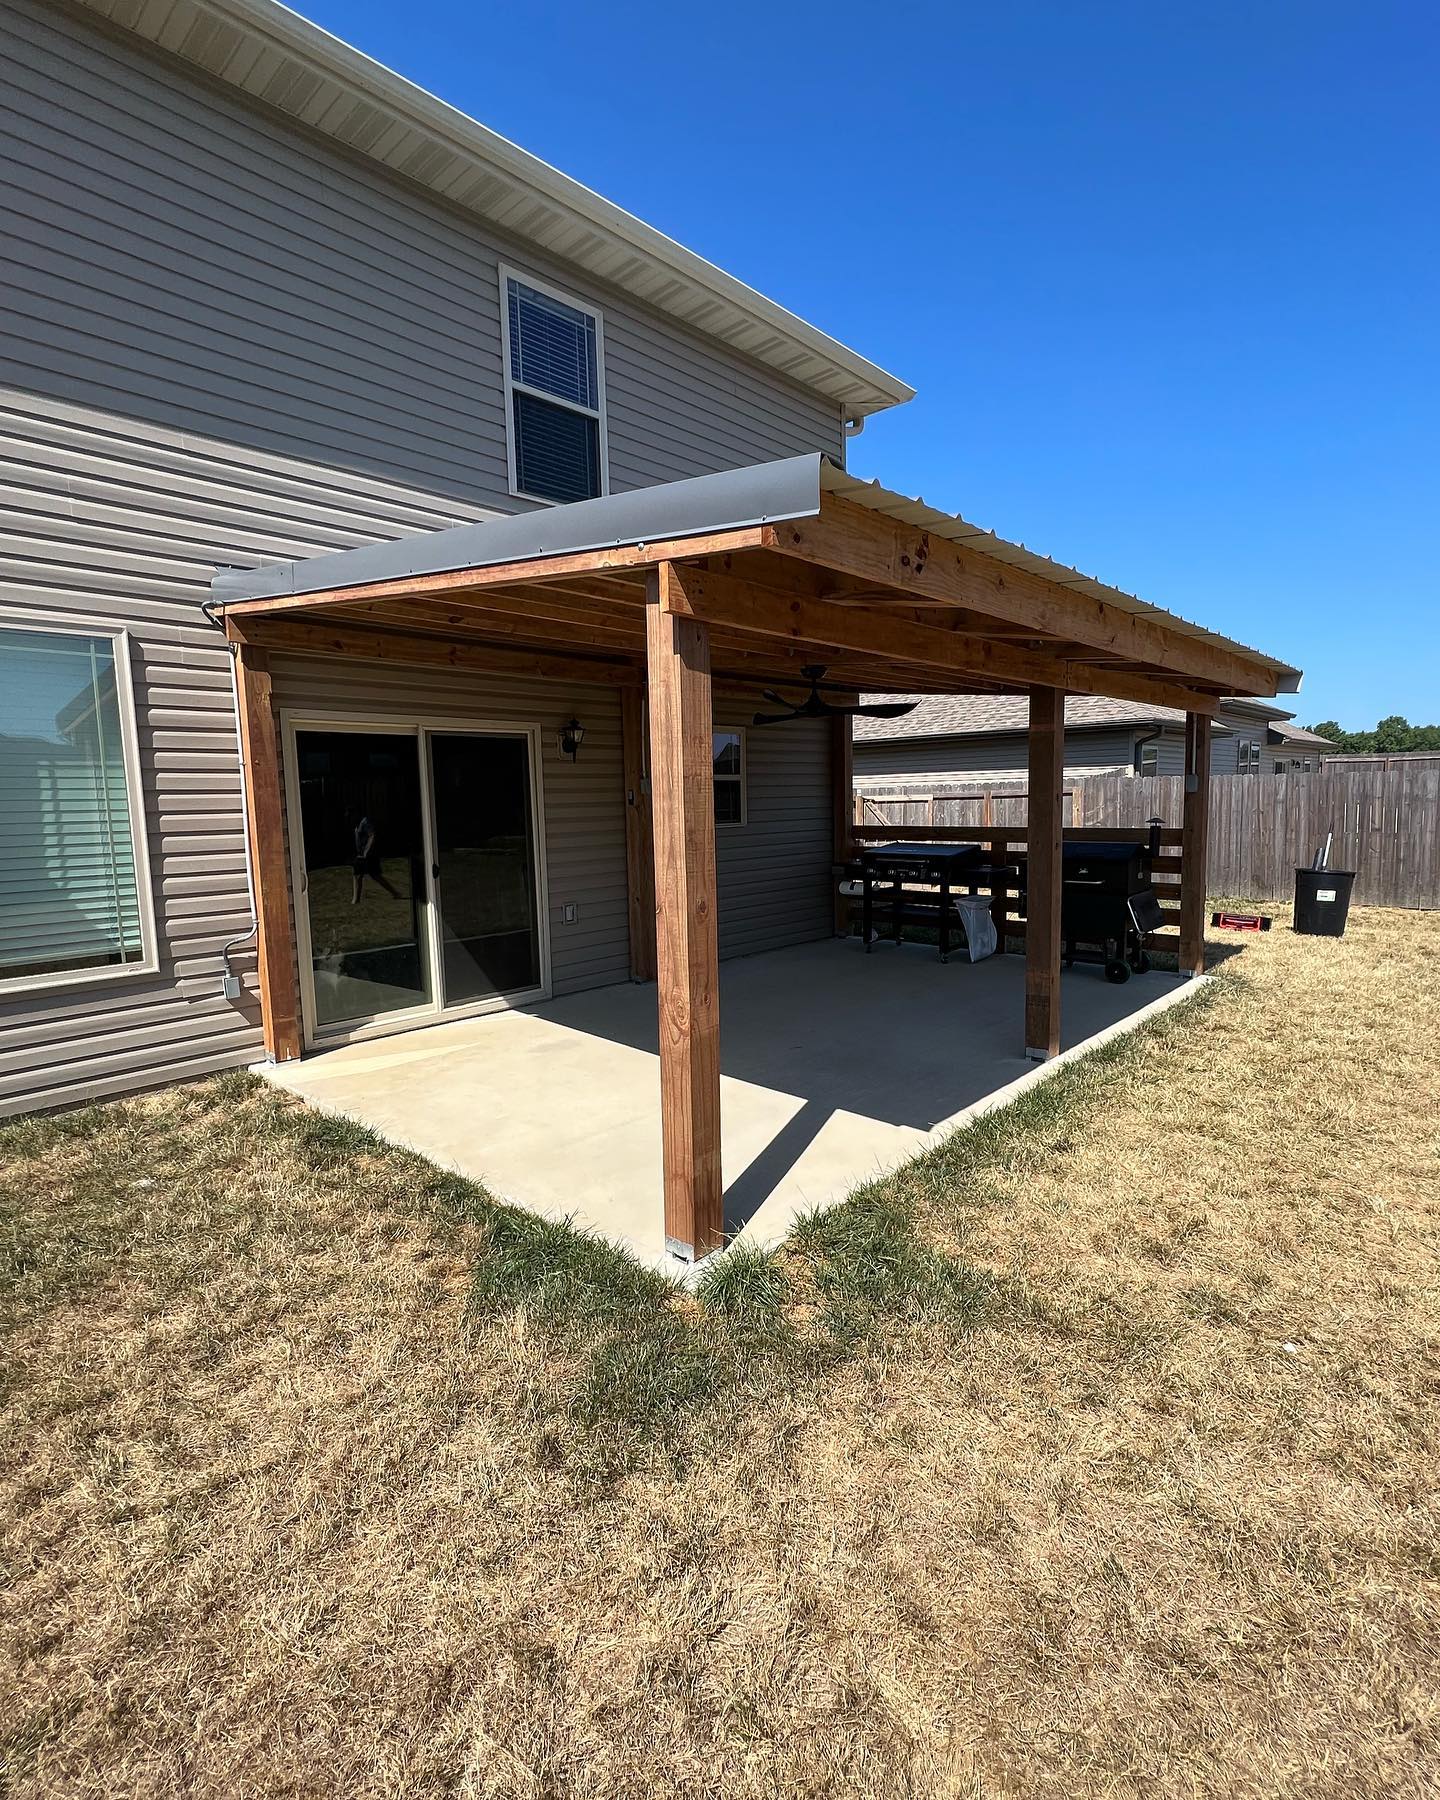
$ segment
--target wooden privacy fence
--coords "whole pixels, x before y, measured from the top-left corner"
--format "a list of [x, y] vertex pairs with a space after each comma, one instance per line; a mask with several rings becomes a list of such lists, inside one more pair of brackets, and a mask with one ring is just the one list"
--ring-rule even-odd
[[[1027, 827], [1023, 824], [996, 829], [924, 824], [892, 824], [869, 821], [853, 825], [851, 836], [857, 850], [869, 844], [906, 841], [976, 843], [984, 847], [991, 863], [1004, 864], [1027, 856]], [[1182, 872], [1181, 829], [1167, 826], [1160, 831], [1160, 852], [1153, 862], [1154, 886], [1165, 923], [1145, 941], [1152, 947], [1174, 951], [1178, 948], [1180, 877]], [[1017, 885], [992, 889], [991, 912], [1002, 947], [1007, 936], [1023, 935], [1024, 916]], [[1113, 828], [1065, 828], [1066, 842], [1126, 839], [1149, 841], [1148, 826]], [[883, 928], [883, 900], [878, 921]]]
[[[1210, 780], [1207, 886], [1209, 893], [1266, 902], [1293, 898], [1295, 867], [1308, 866], [1329, 832], [1333, 833], [1330, 866], [1357, 872], [1353, 899], [1359, 904], [1416, 908], [1440, 908], [1440, 762], [1414, 765], [1325, 768], [1314, 773], [1218, 775]], [[988, 842], [984, 827], [1022, 825], [1028, 813], [1024, 782], [974, 783], [927, 792], [910, 785], [891, 794], [869, 790], [855, 797], [856, 828], [917, 827], [964, 830]], [[1152, 816], [1178, 828], [1183, 808], [1183, 777], [1113, 774], [1073, 778], [1068, 784], [1069, 816], [1077, 826], [1113, 835], [1143, 826]]]

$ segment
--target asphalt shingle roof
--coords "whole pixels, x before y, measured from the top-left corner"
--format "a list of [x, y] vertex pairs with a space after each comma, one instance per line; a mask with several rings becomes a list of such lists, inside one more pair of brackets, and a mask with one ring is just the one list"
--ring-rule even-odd
[[[981, 735], [1025, 731], [1028, 727], [1028, 696], [1021, 694], [920, 696], [912, 712], [897, 719], [854, 719], [855, 741], [885, 742], [899, 739]], [[1070, 695], [1065, 700], [1065, 724], [1070, 730], [1111, 725], [1159, 725], [1183, 723], [1184, 711], [1156, 704], [1131, 702], [1098, 696]], [[1282, 729], [1280, 721], [1287, 716], [1266, 702], [1244, 701], [1232, 703], [1275, 729]], [[902, 701], [917, 698], [908, 694], [863, 694], [864, 701]]]
[[[884, 741], [901, 738], [974, 735], [1027, 730], [1029, 697], [1022, 694], [988, 694], [984, 695], [941, 695], [920, 697], [914, 711], [895, 720], [855, 718], [855, 740]], [[1065, 722], [1067, 727], [1183, 722], [1184, 713], [1177, 709], [1094, 696], [1071, 695], [1065, 699]], [[913, 698], [903, 694], [865, 694], [864, 701], [897, 701]]]

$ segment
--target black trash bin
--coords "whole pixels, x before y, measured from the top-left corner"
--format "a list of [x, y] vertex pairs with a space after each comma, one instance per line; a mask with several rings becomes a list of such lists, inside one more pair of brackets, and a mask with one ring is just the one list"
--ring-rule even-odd
[[1302, 934], [1341, 937], [1344, 933], [1355, 873], [1350, 871], [1296, 867], [1294, 931]]

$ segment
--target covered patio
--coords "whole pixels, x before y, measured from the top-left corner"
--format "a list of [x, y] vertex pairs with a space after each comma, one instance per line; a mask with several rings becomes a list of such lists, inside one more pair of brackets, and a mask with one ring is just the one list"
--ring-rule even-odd
[[[286, 1077], [304, 1092], [364, 1079], [366, 1059], [421, 1097], [394, 1132], [421, 1146], [422, 1111], [441, 1116], [431, 1050], [450, 1041], [476, 1082], [470, 1097], [476, 1151], [430, 1150], [507, 1188], [503, 1173], [485, 1171], [485, 1145], [511, 1144], [517, 1170], [543, 1163], [542, 1137], [500, 1119], [529, 1107], [555, 1129], [585, 1082], [626, 1095], [627, 1136], [606, 1177], [604, 1229], [648, 1246], [659, 1227], [632, 1224], [626, 1170], [643, 1206], [663, 1211], [663, 1248], [686, 1263], [717, 1249], [746, 1218], [758, 1228], [896, 1159], [885, 1131], [913, 1133], [912, 1149], [1024, 1069], [1104, 1027], [1159, 988], [1159, 976], [1110, 992], [1093, 969], [1061, 975], [1063, 704], [1067, 691], [1152, 700], [1186, 712], [1185, 816], [1155, 864], [1174, 903], [1164, 914], [1182, 978], [1202, 972], [1210, 720], [1222, 694], [1272, 695], [1298, 686], [1296, 670], [811, 455], [214, 579], [213, 598], [236, 657], [267, 1056], [278, 1066], [296, 1061], [302, 1040], [279, 737], [268, 661], [276, 652], [536, 679], [581, 679], [618, 689], [624, 738], [625, 843], [632, 979], [657, 984], [657, 998], [624, 987], [334, 1052]], [[1026, 860], [1025, 917], [1008, 889], [993, 893], [996, 923], [1024, 936], [1025, 959], [945, 966], [917, 947], [864, 958], [855, 942], [817, 945], [790, 960], [719, 965], [712, 731], [717, 695], [807, 694], [809, 665], [822, 665], [822, 693], [1022, 691], [1029, 696], [1029, 822], [1007, 840]], [[853, 853], [848, 718], [834, 718], [831, 809], [836, 873]], [[509, 1073], [482, 1121], [491, 1058], [508, 1038]], [[857, 1153], [827, 1162], [844, 1120], [867, 1120]], [[577, 1144], [561, 1188], [585, 1181], [588, 1152]], [[659, 1142], [659, 1182], [639, 1178]], [[532, 1045], [540, 1066], [516, 1076]], [[849, 923], [837, 890], [836, 928]], [[572, 1056], [575, 1080], [556, 1080]]]
[[[854, 938], [821, 942], [724, 963], [720, 972], [720, 1102], [724, 1232], [765, 1247], [783, 1238], [799, 1213], [839, 1200], [865, 1181], [892, 1169], [1046, 1073], [1017, 1052], [1013, 1022], [1023, 1002], [1024, 964], [1012, 956], [940, 965], [925, 945], [884, 946], [868, 959]], [[343, 1047], [269, 1070], [276, 1083], [325, 1109], [345, 1115], [482, 1183], [496, 1196], [606, 1234], [652, 1266], [665, 1267], [657, 1011], [649, 988], [618, 984], [549, 1003]], [[1061, 1055], [1088, 1048], [1195, 991], [1177, 975], [1156, 972], [1118, 987], [1090, 965], [1064, 972]]]

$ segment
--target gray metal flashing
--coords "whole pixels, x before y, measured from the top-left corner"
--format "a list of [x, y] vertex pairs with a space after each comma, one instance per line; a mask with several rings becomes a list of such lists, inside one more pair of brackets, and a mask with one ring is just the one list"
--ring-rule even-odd
[[212, 598], [220, 604], [325, 590], [728, 531], [819, 513], [821, 456], [819, 452], [488, 520], [253, 570], [221, 570], [212, 579]]

